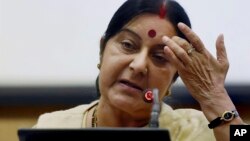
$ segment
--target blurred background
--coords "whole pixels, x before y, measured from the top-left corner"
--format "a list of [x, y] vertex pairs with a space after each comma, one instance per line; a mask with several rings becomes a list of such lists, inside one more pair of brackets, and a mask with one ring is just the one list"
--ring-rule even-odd
[[[73, 0], [0, 0], [0, 141], [17, 141], [17, 129], [22, 128], [30, 128], [35, 124], [39, 115], [43, 113], [61, 109], [66, 109], [83, 103], [87, 103], [96, 98], [95, 84], [95, 80], [98, 73], [97, 65], [99, 61], [99, 40], [105, 31], [111, 17], [118, 8], [125, 0], [97, 0], [93, 1]], [[250, 119], [250, 91], [250, 62], [250, 48], [250, 38], [248, 34], [250, 33], [250, 18], [248, 10], [250, 1], [242, 0], [222, 0], [218, 1], [214, 0], [201, 1], [197, 0], [177, 0], [186, 10], [190, 17], [194, 31], [198, 34], [212, 54], [216, 55], [215, 44], [216, 39], [220, 32], [224, 34], [227, 51], [230, 63], [230, 69], [227, 76], [226, 87], [244, 120], [249, 123]], [[171, 97], [166, 98], [166, 102], [175, 108], [190, 107], [199, 109], [198, 105], [189, 95], [180, 79], [178, 79], [173, 89]]]

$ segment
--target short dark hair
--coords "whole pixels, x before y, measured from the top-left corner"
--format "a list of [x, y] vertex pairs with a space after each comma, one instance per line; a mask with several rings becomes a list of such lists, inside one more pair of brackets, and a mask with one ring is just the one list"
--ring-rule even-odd
[[[102, 42], [100, 46], [100, 57], [103, 54], [106, 44], [110, 38], [111, 38], [117, 34], [127, 23], [137, 16], [141, 14], [148, 13], [155, 14], [159, 15], [162, 5], [163, 6], [164, 2], [166, 2], [165, 12], [165, 18], [170, 21], [173, 25], [176, 31], [178, 36], [187, 39], [178, 28], [177, 25], [180, 22], [184, 23], [191, 28], [191, 24], [188, 15], [180, 4], [173, 0], [128, 0], [122, 4], [120, 8], [116, 11], [111, 20], [109, 24], [103, 37]], [[96, 80], [96, 84], [98, 93], [99, 93], [99, 87], [98, 83], [99, 75]], [[173, 79], [173, 83], [178, 77], [178, 73], [176, 73]]]

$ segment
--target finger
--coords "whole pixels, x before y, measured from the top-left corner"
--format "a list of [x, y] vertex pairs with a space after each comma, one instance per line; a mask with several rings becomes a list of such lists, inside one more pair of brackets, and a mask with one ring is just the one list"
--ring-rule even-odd
[[228, 64], [228, 60], [225, 46], [224, 42], [224, 38], [223, 34], [220, 34], [217, 39], [216, 41], [217, 59], [220, 64]]
[[167, 46], [164, 47], [164, 52], [166, 55], [169, 61], [172, 62], [177, 69], [183, 69], [184, 67], [183, 63], [179, 60], [171, 49]]
[[181, 23], [178, 23], [178, 27], [180, 30], [185, 36], [197, 51], [201, 53], [205, 52], [206, 49], [205, 49], [204, 45], [200, 39], [188, 26], [183, 23], [179, 22]]
[[182, 48], [176, 43], [172, 40], [166, 36], [163, 36], [162, 41], [163, 39], [163, 43], [164, 43], [170, 48], [177, 58], [178, 58], [185, 64], [190, 64], [188, 63], [192, 60], [190, 58], [184, 49]]
[[172, 40], [176, 42], [174, 43], [176, 43], [181, 47], [187, 52], [190, 48], [192, 48], [191, 44], [189, 43], [187, 43], [189, 42], [184, 39], [180, 37], [176, 36], [175, 36], [171, 38], [173, 39]]

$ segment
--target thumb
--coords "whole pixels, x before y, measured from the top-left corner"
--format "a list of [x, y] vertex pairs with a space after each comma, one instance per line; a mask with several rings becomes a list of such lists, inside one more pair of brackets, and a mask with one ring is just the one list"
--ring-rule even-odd
[[217, 61], [221, 64], [229, 63], [228, 62], [228, 60], [225, 46], [224, 41], [224, 35], [222, 34], [220, 34], [217, 39], [216, 42], [216, 47], [217, 53], [216, 51], [217, 55]]

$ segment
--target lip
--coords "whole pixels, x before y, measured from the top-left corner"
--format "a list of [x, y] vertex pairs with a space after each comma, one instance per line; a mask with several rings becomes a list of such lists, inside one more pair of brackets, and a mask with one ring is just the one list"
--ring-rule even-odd
[[119, 81], [119, 85], [120, 83], [125, 89], [129, 91], [133, 91], [142, 93], [144, 89], [143, 88], [143, 87], [139, 85], [134, 82], [124, 79], [122, 79]]

